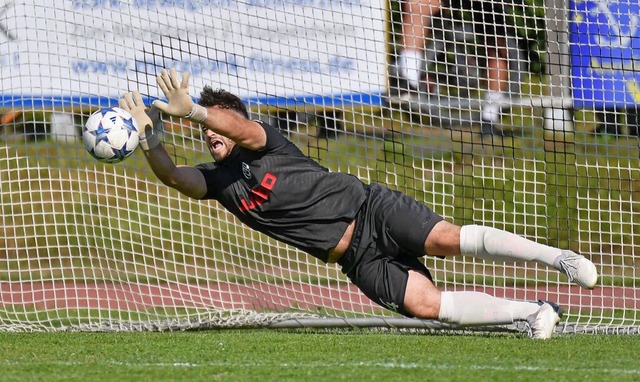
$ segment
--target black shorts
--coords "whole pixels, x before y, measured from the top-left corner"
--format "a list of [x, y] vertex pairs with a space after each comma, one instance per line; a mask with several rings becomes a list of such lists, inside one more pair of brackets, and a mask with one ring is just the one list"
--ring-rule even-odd
[[357, 215], [354, 233], [349, 248], [339, 262], [343, 271], [356, 286], [371, 300], [382, 306], [411, 318], [403, 306], [409, 270], [416, 270], [431, 279], [431, 275], [420, 259], [424, 254], [424, 243], [432, 228], [443, 218], [418, 201], [401, 193], [376, 184], [366, 186], [367, 198]]
[[507, 22], [506, 7], [518, 3], [511, 0], [449, 0], [449, 6], [462, 12], [465, 20], [472, 22], [475, 30], [476, 36], [485, 41], [488, 46], [495, 46], [497, 37], [504, 37], [508, 34], [512, 36], [516, 36], [515, 28]]

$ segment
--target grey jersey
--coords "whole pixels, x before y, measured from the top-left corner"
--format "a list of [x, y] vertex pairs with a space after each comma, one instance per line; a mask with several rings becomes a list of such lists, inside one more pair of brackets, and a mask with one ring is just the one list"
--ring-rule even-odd
[[326, 262], [329, 250], [336, 246], [365, 199], [365, 189], [363, 183], [352, 175], [332, 172], [306, 156], [292, 143], [271, 126], [261, 122], [267, 136], [266, 147], [258, 152], [236, 145], [229, 156], [224, 161], [201, 164], [197, 166], [206, 179], [208, 190], [203, 199], [215, 199], [248, 226], [271, 237], [298, 248]]

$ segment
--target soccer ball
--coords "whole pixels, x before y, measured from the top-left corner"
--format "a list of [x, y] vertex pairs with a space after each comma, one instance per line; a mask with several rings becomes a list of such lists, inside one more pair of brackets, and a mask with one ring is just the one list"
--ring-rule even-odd
[[116, 107], [112, 107], [102, 109], [92, 114], [88, 119], [84, 127], [82, 137], [84, 146], [89, 153], [97, 160], [108, 163], [114, 163], [121, 162], [132, 154], [138, 146], [139, 140], [138, 128], [131, 114], [123, 109]]

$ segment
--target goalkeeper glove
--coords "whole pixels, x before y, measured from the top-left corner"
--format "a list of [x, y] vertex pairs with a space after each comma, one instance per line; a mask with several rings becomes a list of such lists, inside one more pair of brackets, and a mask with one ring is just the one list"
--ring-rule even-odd
[[207, 109], [200, 105], [194, 103], [188, 92], [190, 74], [187, 72], [183, 73], [181, 82], [179, 82], [176, 70], [173, 68], [168, 72], [163, 69], [157, 79], [157, 83], [159, 87], [166, 96], [168, 103], [158, 100], [154, 101], [153, 105], [165, 113], [176, 117], [185, 118], [189, 120], [200, 124], [203, 123], [207, 116]]
[[156, 130], [162, 131], [162, 122], [160, 116], [160, 112], [157, 108], [153, 107], [147, 112], [146, 107], [139, 92], [135, 90], [133, 93], [127, 92], [119, 101], [119, 106], [132, 115], [139, 129], [139, 142], [140, 146], [144, 151], [148, 151], [154, 148], [160, 144], [160, 140], [156, 134]]

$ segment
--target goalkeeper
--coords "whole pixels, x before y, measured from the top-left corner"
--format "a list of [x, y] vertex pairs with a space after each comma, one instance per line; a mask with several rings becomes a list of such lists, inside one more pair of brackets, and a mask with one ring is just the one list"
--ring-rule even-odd
[[[508, 232], [478, 225], [457, 226], [446, 221], [423, 204], [401, 193], [377, 184], [364, 184], [353, 175], [331, 172], [303, 154], [295, 145], [266, 123], [249, 119], [246, 107], [238, 97], [226, 91], [204, 87], [197, 105], [188, 94], [189, 72], [180, 76], [172, 69], [162, 71], [156, 81], [169, 102], [154, 100], [151, 112], [147, 110], [138, 91], [125, 93], [118, 104], [131, 113], [142, 130], [140, 145], [152, 170], [163, 183], [192, 198], [216, 200], [251, 228], [298, 248], [327, 263], [338, 263], [349, 278], [366, 296], [382, 306], [406, 316], [438, 320], [463, 326], [476, 325], [509, 324], [519, 321], [528, 321], [532, 338], [550, 338], [563, 312], [555, 303], [513, 301], [478, 292], [462, 291], [440, 291], [434, 284], [429, 271], [420, 260], [423, 255], [442, 256], [467, 255], [494, 261], [536, 261], [554, 268], [567, 275], [569, 280], [591, 290], [599, 276], [593, 263], [577, 253], [536, 243]], [[158, 110], [171, 116], [185, 118], [200, 124], [205, 141], [214, 161], [194, 166], [176, 166], [155, 134], [153, 125], [160, 122]]]

